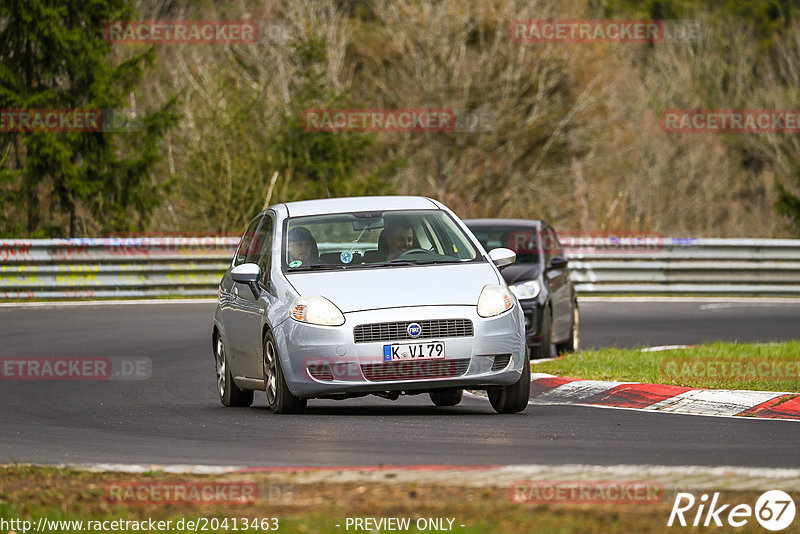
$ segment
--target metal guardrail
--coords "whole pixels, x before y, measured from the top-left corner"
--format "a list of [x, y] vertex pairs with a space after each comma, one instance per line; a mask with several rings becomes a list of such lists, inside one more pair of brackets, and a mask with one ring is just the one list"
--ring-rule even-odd
[[[159, 238], [56, 239], [50, 240], [0, 240], [0, 299], [51, 299], [183, 296], [216, 296], [219, 281], [238, 243], [238, 238], [220, 237], [165, 237]], [[580, 294], [671, 294], [800, 295], [800, 240], [748, 239], [692, 239], [662, 238], [632, 242], [611, 238], [577, 238], [568, 241], [571, 276]]]
[[229, 264], [240, 238], [218, 237], [165, 237], [161, 238], [113, 238], [95, 239], [87, 238], [40, 240], [0, 240], [0, 299], [57, 299], [183, 296], [216, 296], [220, 278]]
[[571, 277], [579, 294], [714, 294], [755, 295], [800, 295], [800, 240], [774, 239], [663, 238], [644, 244], [627, 246], [619, 240], [605, 239], [597, 247], [583, 246], [569, 252]]

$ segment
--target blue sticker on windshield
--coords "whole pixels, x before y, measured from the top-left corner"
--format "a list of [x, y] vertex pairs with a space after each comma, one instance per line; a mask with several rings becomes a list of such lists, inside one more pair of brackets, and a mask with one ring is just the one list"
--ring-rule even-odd
[[340, 259], [343, 264], [348, 264], [352, 262], [354, 257], [353, 253], [350, 251], [345, 251], [340, 254]]
[[295, 260], [289, 263], [289, 267], [292, 268], [298, 267], [302, 265], [302, 261], [298, 260]]

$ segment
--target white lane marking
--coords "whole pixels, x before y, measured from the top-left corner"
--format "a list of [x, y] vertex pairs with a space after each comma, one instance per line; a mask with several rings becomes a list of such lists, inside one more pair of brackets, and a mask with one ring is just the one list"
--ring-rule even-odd
[[578, 302], [621, 303], [641, 302], [648, 303], [662, 303], [666, 302], [689, 303], [737, 303], [760, 304], [800, 304], [800, 297], [693, 297], [685, 296], [646, 296], [612, 297], [584, 296], [578, 296]]
[[781, 396], [781, 393], [771, 392], [730, 390], [691, 390], [663, 400], [644, 408], [645, 410], [693, 414], [698, 413], [713, 415], [736, 415], [755, 406]]
[[[196, 474], [205, 475], [224, 474], [238, 471], [247, 468], [247, 466], [222, 466], [195, 464], [137, 464], [115, 463], [79, 463], [77, 464], [55, 464], [59, 468], [76, 468], [89, 471], [108, 472], [143, 473], [161, 471], [168, 473]], [[49, 465], [47, 464], [27, 464], [30, 465]]]
[[544, 358], [540, 359], [530, 360], [531, 365], [534, 365], [547, 362], [558, 360], [560, 358]]
[[749, 307], [758, 308], [767, 308], [774, 307], [775, 304], [787, 304], [787, 302], [756, 302], [752, 303], [748, 302], [729, 302], [725, 303], [716, 303], [700, 304], [699, 309], [703, 311], [716, 311], [726, 309], [740, 309]]
[[534, 403], [542, 402], [549, 403], [575, 403], [623, 384], [629, 384], [632, 382], [620, 382], [585, 380], [579, 380], [563, 384], [532, 399]]
[[188, 299], [169, 299], [117, 300], [79, 301], [53, 301], [31, 302], [22, 302], [0, 303], [0, 308], [30, 307], [35, 308], [61, 307], [72, 306], [109, 306], [132, 305], [171, 304], [208, 304], [217, 302], [217, 298], [190, 298]]
[[554, 375], [546, 373], [536, 373], [532, 372], [531, 375], [531, 380], [532, 382], [539, 379], [546, 378], [552, 378], [557, 376], [555, 375]]
[[694, 348], [698, 345], [666, 345], [662, 346], [657, 346], [647, 347], [640, 349], [640, 352], [656, 352], [670, 350], [685, 349]]
[[567, 464], [555, 465], [519, 464], [498, 467], [498, 471], [509, 471], [514, 473], [535, 476], [542, 472], [558, 472], [571, 473], [578, 472], [595, 474], [599, 476], [626, 477], [644, 473], [654, 476], [679, 474], [687, 476], [706, 475], [718, 477], [737, 476], [745, 476], [755, 478], [776, 478], [797, 479], [800, 475], [800, 468], [775, 468], [724, 466], [672, 466], [651, 464], [633, 465], [628, 464], [608, 465]]

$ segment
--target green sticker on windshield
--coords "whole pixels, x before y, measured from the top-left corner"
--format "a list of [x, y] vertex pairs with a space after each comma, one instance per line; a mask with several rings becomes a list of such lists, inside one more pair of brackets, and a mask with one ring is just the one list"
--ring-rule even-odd
[[298, 260], [295, 260], [289, 263], [289, 267], [292, 268], [298, 267], [302, 265], [302, 261]]

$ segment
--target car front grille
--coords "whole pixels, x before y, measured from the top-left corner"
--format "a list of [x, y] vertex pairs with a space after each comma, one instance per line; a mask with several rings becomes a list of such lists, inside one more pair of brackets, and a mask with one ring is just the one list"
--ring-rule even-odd
[[510, 360], [511, 354], [502, 354], [494, 356], [493, 365], [492, 363], [491, 371], [499, 371], [505, 368], [508, 364]]
[[354, 343], [379, 342], [394, 341], [411, 339], [427, 339], [457, 337], [469, 337], [474, 335], [474, 331], [472, 321], [468, 319], [442, 319], [440, 320], [428, 320], [416, 321], [421, 326], [421, 334], [416, 338], [412, 338], [407, 331], [408, 325], [415, 321], [409, 321], [378, 323], [357, 325], [354, 330]]
[[470, 364], [470, 358], [438, 360], [405, 360], [374, 364], [363, 364], [361, 368], [365, 378], [371, 381], [392, 381], [425, 379], [448, 378], [459, 376], [465, 374]]

